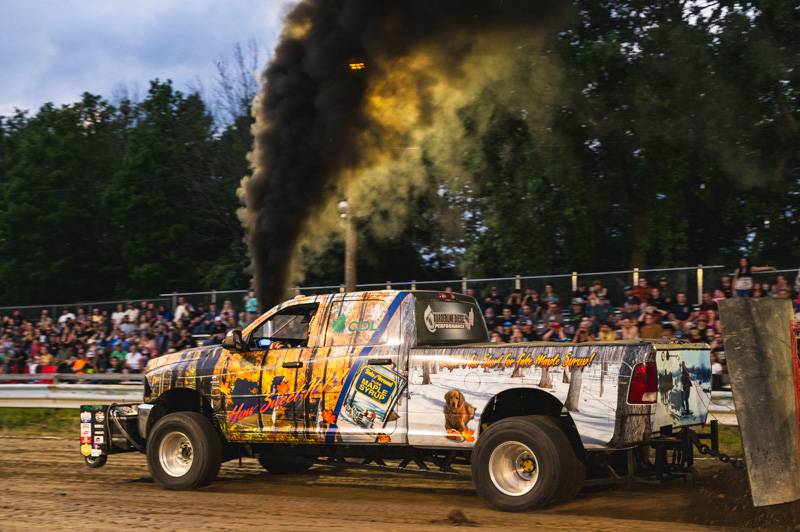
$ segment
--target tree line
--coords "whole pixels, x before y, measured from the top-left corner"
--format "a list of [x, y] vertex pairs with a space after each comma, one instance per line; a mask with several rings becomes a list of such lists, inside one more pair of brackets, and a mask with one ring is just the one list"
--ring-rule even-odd
[[[413, 199], [415, 213], [404, 232], [389, 239], [360, 227], [359, 281], [542, 273], [735, 262], [742, 253], [775, 266], [800, 265], [800, 12], [791, 0], [722, 1], [581, 0], [542, 48], [560, 68], [557, 96], [548, 100], [546, 128], [498, 94], [517, 87], [508, 80], [537, 74], [536, 58], [520, 52], [506, 81], [488, 87], [458, 114], [471, 141], [462, 165], [471, 174], [470, 187], [446, 188], [444, 176], [430, 174], [430, 192]], [[235, 190], [249, 170], [246, 156], [252, 144], [249, 102], [256, 90], [223, 68], [215, 96], [176, 89], [170, 81], [153, 80], [145, 97], [109, 99], [87, 93], [71, 105], [50, 105], [0, 118], [0, 302], [5, 305], [126, 297], [149, 297], [163, 291], [246, 288], [250, 278]], [[308, 284], [341, 283], [343, 244], [335, 240], [327, 253], [308, 261]], [[477, 128], [476, 121], [489, 106], [489, 120]]]

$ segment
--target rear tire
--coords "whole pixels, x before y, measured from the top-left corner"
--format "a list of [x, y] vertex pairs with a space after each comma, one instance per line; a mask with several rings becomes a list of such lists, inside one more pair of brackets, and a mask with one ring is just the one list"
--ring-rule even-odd
[[312, 464], [303, 462], [299, 462], [287, 460], [283, 460], [259, 454], [258, 459], [260, 463], [269, 473], [278, 475], [283, 474], [297, 474], [305, 472], [310, 468]]
[[218, 473], [222, 459], [222, 443], [219, 435], [208, 419], [199, 413], [186, 411], [169, 414], [158, 421], [153, 428], [148, 439], [146, 452], [149, 470], [155, 482], [163, 488], [173, 490], [194, 489], [212, 482]]
[[555, 442], [561, 457], [561, 470], [559, 486], [553, 498], [553, 502], [566, 502], [575, 498], [583, 487], [585, 481], [586, 469], [584, 463], [578, 459], [574, 449], [557, 419], [544, 416], [529, 416], [532, 422], [541, 423], [541, 427], [549, 432], [551, 439]]
[[559, 450], [552, 425], [540, 416], [509, 417], [493, 423], [479, 438], [471, 457], [472, 477], [479, 495], [492, 507], [505, 511], [520, 511], [542, 507], [555, 498], [559, 489], [563, 468], [562, 462], [564, 458]]

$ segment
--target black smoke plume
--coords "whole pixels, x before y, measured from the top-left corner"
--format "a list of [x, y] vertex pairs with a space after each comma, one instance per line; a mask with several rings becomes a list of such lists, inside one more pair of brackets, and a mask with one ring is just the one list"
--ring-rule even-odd
[[[539, 32], [563, 2], [545, 2], [514, 0], [304, 0], [295, 5], [286, 16], [285, 25], [272, 60], [265, 72], [265, 91], [254, 101], [255, 145], [251, 158], [254, 174], [245, 181], [241, 190], [245, 206], [242, 215], [259, 302], [262, 308], [268, 308], [283, 299], [297, 245], [311, 214], [336, 192], [337, 182], [348, 169], [358, 166], [363, 154], [360, 148], [366, 130], [379, 137], [381, 129], [364, 110], [364, 99], [369, 86], [387, 76], [393, 58], [402, 57], [418, 47], [435, 43], [438, 74], [458, 78], [463, 59], [470, 54], [480, 53], [469, 36], [529, 27], [531, 32]], [[419, 82], [420, 99], [425, 99], [425, 82]], [[364, 63], [364, 69], [351, 69], [353, 63]]]

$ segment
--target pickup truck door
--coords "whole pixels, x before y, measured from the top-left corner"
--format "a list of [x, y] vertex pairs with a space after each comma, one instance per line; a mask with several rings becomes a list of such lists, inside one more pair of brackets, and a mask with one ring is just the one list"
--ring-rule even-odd
[[326, 313], [323, 345], [313, 360], [313, 373], [326, 385], [311, 416], [318, 420], [316, 434], [309, 435], [310, 439], [323, 440], [329, 443], [359, 443], [406, 444], [406, 394], [407, 372], [401, 360], [399, 335], [400, 307], [404, 297], [394, 296], [387, 298], [385, 294], [365, 292], [357, 297], [334, 296]]
[[306, 413], [309, 390], [308, 374], [309, 360], [317, 342], [320, 318], [319, 313], [320, 303], [314, 302], [286, 306], [254, 329], [248, 339], [249, 344], [266, 345], [267, 349], [261, 370], [261, 403], [259, 409], [262, 441], [275, 441], [288, 442], [305, 440], [308, 422]]
[[220, 391], [225, 399], [225, 419], [229, 439], [236, 441], [290, 441], [302, 439], [304, 432], [305, 405], [301, 395], [305, 384], [305, 373], [299, 371], [307, 364], [310, 351], [309, 342], [315, 340], [317, 303], [301, 303], [283, 308], [273, 314], [262, 317], [256, 322], [245, 339], [246, 349], [240, 353], [230, 353], [220, 377]]

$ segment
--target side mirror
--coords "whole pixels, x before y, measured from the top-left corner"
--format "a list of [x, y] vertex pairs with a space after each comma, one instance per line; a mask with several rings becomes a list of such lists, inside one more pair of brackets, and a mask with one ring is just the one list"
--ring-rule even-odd
[[232, 329], [227, 332], [222, 342], [221, 346], [225, 349], [233, 351], [244, 351], [244, 343], [242, 335], [242, 331], [239, 329]]

